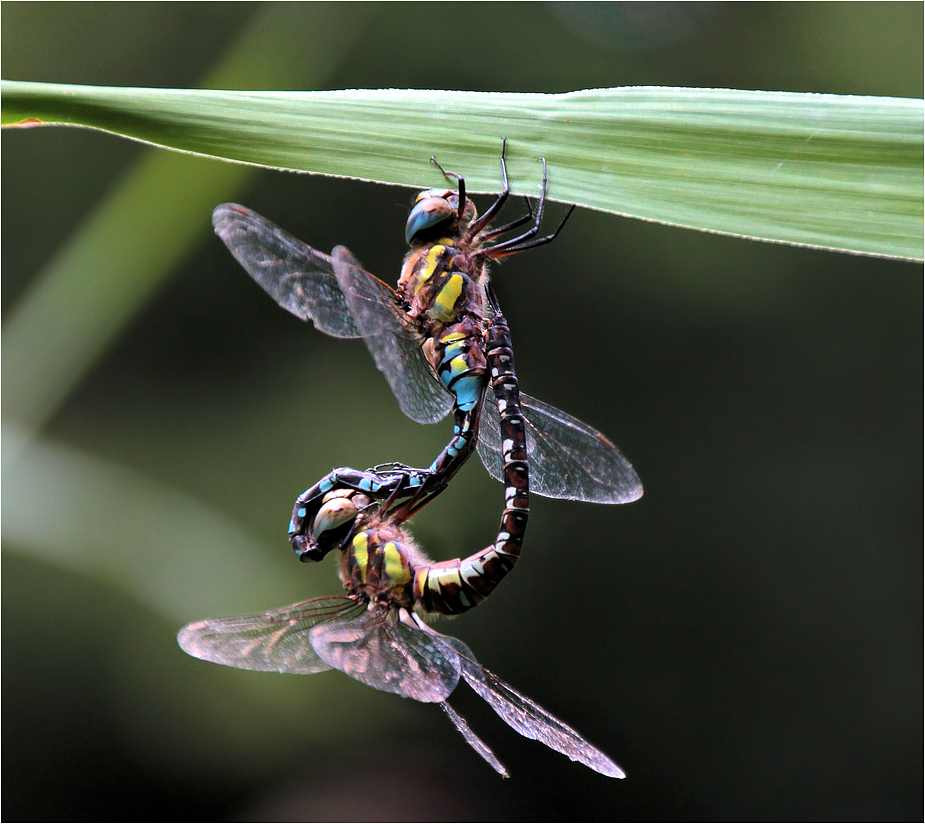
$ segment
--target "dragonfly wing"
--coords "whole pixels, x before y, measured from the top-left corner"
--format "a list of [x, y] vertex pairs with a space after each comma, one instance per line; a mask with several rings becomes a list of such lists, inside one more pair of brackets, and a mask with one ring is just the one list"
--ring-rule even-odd
[[603, 775], [616, 778], [624, 778], [625, 774], [619, 766], [568, 726], [479, 664], [467, 646], [457, 639], [442, 635], [444, 646], [452, 648], [458, 655], [462, 675], [467, 682], [494, 710], [508, 725], [525, 737], [536, 740]]
[[366, 611], [362, 616], [319, 624], [310, 632], [310, 642], [318, 657], [331, 667], [378, 690], [390, 692], [422, 702], [441, 702], [453, 691], [459, 680], [459, 662], [454, 650], [443, 648], [422, 632], [397, 622], [395, 612], [383, 608]]
[[504, 766], [485, 743], [474, 734], [465, 719], [453, 710], [448, 703], [444, 701], [440, 705], [456, 728], [475, 751], [497, 772], [503, 777], [508, 778], [509, 774]]
[[331, 257], [312, 248], [256, 213], [236, 204], [222, 204], [213, 211], [213, 222], [216, 232], [242, 266], [266, 292], [284, 308], [303, 320], [311, 320], [319, 330], [335, 337], [354, 338], [360, 335], [337, 281]]
[[362, 611], [364, 607], [351, 599], [342, 597], [315, 599], [256, 615], [219, 619], [207, 619], [191, 623], [181, 629], [177, 637], [179, 645], [187, 654], [200, 659], [242, 669], [304, 674], [320, 672], [331, 668], [315, 652], [310, 645], [308, 635], [312, 628], [334, 618], [348, 617]]
[[339, 246], [334, 249], [332, 257], [336, 278], [356, 325], [379, 369], [384, 374], [404, 413], [418, 423], [433, 423], [443, 418], [452, 409], [452, 396], [440, 382], [424, 354], [423, 340], [400, 307], [398, 295], [392, 288], [364, 270], [358, 261], [346, 248]]
[[[530, 491], [548, 497], [597, 503], [614, 504], [631, 502], [639, 498], [643, 492], [641, 482], [631, 465], [615, 446], [601, 433], [566, 413], [521, 392], [520, 398], [525, 420]], [[481, 460], [492, 477], [503, 480], [503, 457], [501, 451], [500, 418], [496, 405], [487, 402], [483, 408], [477, 449]]]

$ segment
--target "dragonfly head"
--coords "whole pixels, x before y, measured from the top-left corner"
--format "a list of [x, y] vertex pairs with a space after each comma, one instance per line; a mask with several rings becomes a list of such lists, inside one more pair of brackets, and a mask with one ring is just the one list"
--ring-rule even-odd
[[453, 236], [459, 233], [459, 224], [468, 225], [476, 216], [476, 210], [472, 201], [466, 199], [462, 221], [458, 221], [459, 197], [457, 192], [447, 189], [428, 189], [416, 194], [406, 226], [406, 241], [410, 244], [417, 242], [427, 242], [441, 236]]
[[367, 495], [347, 487], [330, 491], [320, 499], [318, 509], [314, 516], [307, 514], [306, 521], [310, 520], [311, 527], [305, 534], [293, 536], [292, 541], [293, 548], [300, 560], [304, 562], [322, 560], [329, 551], [342, 548], [353, 530], [355, 521], [359, 514], [372, 503]]

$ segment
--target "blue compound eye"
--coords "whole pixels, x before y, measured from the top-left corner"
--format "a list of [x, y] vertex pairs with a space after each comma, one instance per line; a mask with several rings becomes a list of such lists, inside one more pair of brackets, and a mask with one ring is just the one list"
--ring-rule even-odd
[[411, 243], [418, 234], [455, 218], [457, 210], [456, 204], [448, 199], [452, 192], [441, 190], [427, 190], [419, 194], [409, 216], [406, 226], [406, 242]]

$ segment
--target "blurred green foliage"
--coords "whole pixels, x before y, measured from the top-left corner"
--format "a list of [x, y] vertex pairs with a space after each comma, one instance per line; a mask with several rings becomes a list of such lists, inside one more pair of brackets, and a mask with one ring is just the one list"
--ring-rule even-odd
[[[304, 679], [233, 671], [185, 658], [173, 638], [185, 619], [265, 608], [339, 589], [332, 566], [305, 568], [292, 559], [284, 533], [292, 498], [334, 465], [366, 466], [386, 459], [428, 464], [446, 439], [446, 426], [418, 427], [403, 417], [361, 343], [329, 340], [272, 305], [211, 235], [210, 206], [236, 197], [323, 250], [344, 242], [386, 280], [397, 274], [408, 193], [356, 182], [241, 170], [194, 158], [171, 158], [108, 136], [74, 130], [3, 133], [3, 339], [35, 296], [79, 281], [54, 279], [71, 243], [110, 213], [130, 229], [96, 235], [88, 282], [42, 323], [88, 357], [38, 374], [4, 348], [3, 587], [4, 816], [9, 819], [148, 817], [365, 820], [508, 819], [917, 819], [921, 817], [922, 267], [753, 243], [580, 212], [557, 243], [504, 265], [496, 274], [524, 389], [600, 427], [629, 455], [647, 487], [642, 502], [618, 509], [536, 500], [522, 565], [491, 600], [452, 627], [488, 666], [573, 725], [627, 768], [626, 782], [605, 781], [514, 735], [475, 700], [460, 695], [459, 708], [513, 772], [503, 784], [469, 752], [436, 709], [378, 694], [332, 672]], [[552, 92], [603, 86], [658, 84], [922, 97], [922, 7], [917, 4], [318, 4], [4, 4], [2, 70], [4, 79], [173, 87], [221, 84], [249, 88], [405, 87]], [[414, 527], [420, 542], [439, 559], [472, 552], [494, 535], [502, 490], [473, 462]], [[119, 254], [139, 249], [174, 275], [166, 284], [120, 268]], [[47, 413], [8, 406], [22, 384], [44, 386]], [[20, 446], [22, 430], [41, 436], [33, 446]], [[388, 786], [388, 805], [365, 787]]]

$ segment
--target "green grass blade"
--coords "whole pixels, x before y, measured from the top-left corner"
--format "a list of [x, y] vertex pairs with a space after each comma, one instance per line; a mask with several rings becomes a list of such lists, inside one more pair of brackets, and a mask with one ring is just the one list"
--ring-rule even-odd
[[534, 159], [545, 155], [552, 171], [551, 197], [586, 207], [711, 232], [867, 254], [916, 259], [923, 257], [923, 104], [920, 100], [793, 93], [648, 87], [589, 90], [560, 95], [393, 90], [292, 93], [199, 91], [69, 86], [4, 81], [2, 88], [2, 122], [80, 125], [187, 152], [264, 166], [413, 186], [442, 184], [442, 178], [428, 160], [435, 153], [445, 166], [464, 173], [471, 191], [497, 191], [500, 183], [497, 159], [501, 136], [510, 138], [510, 168], [516, 192], [535, 194], [540, 172]]

